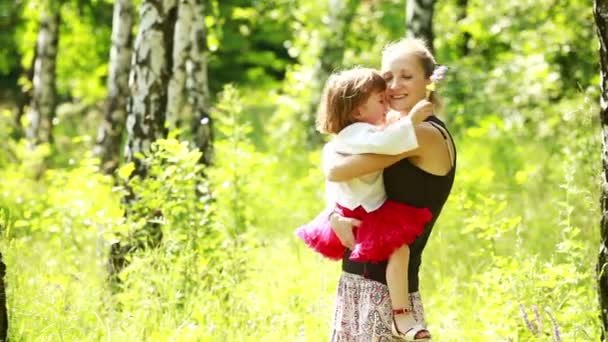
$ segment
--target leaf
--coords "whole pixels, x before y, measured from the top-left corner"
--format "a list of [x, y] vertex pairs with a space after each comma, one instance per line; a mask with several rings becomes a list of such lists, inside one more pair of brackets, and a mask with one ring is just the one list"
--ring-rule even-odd
[[133, 162], [129, 162], [131, 163], [128, 163], [119, 168], [118, 173], [119, 177], [124, 180], [128, 180], [128, 179], [131, 175], [135, 169], [135, 166]]

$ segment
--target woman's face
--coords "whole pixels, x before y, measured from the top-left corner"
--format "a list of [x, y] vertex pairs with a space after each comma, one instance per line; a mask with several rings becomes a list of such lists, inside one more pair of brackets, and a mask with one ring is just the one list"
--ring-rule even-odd
[[383, 59], [382, 74], [387, 82], [387, 99], [391, 108], [402, 113], [407, 114], [416, 103], [425, 98], [426, 94], [426, 86], [430, 83], [430, 79], [426, 77], [421, 63], [416, 55], [404, 53], [405, 54], [394, 54]]

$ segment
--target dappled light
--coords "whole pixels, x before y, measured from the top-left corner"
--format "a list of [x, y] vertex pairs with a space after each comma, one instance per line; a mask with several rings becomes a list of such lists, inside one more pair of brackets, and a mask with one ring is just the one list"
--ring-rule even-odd
[[[332, 73], [360, 66], [381, 69], [383, 47], [412, 31], [406, 20], [424, 20], [424, 13], [405, 15], [414, 1], [382, 0], [367, 1], [107, 0], [19, 0], [0, 3], [0, 197], [0, 261], [7, 265], [0, 294], [5, 293], [7, 320], [0, 314], [0, 341], [3, 328], [12, 341], [329, 341], [341, 265], [311, 252], [293, 232], [326, 208], [322, 146], [332, 138], [316, 131], [315, 118], [326, 80]], [[428, 37], [438, 64], [448, 69], [432, 87], [444, 107], [438, 115], [454, 138], [458, 159], [453, 188], [423, 252], [419, 284], [428, 328], [435, 341], [598, 341], [603, 337], [596, 270], [602, 214], [602, 138], [600, 61], [592, 3], [583, 0], [491, 1], [432, 0], [431, 7], [432, 32], [419, 28], [416, 34]]]

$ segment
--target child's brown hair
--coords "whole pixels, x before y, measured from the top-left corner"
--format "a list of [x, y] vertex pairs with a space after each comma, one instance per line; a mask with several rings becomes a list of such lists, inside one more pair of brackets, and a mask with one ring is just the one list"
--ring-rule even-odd
[[345, 127], [357, 121], [353, 118], [354, 111], [368, 99], [373, 93], [386, 91], [386, 83], [382, 76], [374, 69], [358, 67], [348, 70], [332, 74], [327, 81], [324, 90], [316, 121], [316, 127], [321, 133], [332, 134], [337, 134]]

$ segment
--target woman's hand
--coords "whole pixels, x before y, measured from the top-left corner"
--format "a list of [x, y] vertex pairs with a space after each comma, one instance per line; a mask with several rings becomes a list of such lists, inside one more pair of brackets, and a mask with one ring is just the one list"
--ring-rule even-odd
[[358, 226], [362, 222], [353, 218], [347, 218], [342, 216], [337, 213], [332, 213], [329, 219], [332, 229], [339, 239], [344, 246], [352, 250], [355, 245], [355, 239], [354, 235], [353, 228]]

